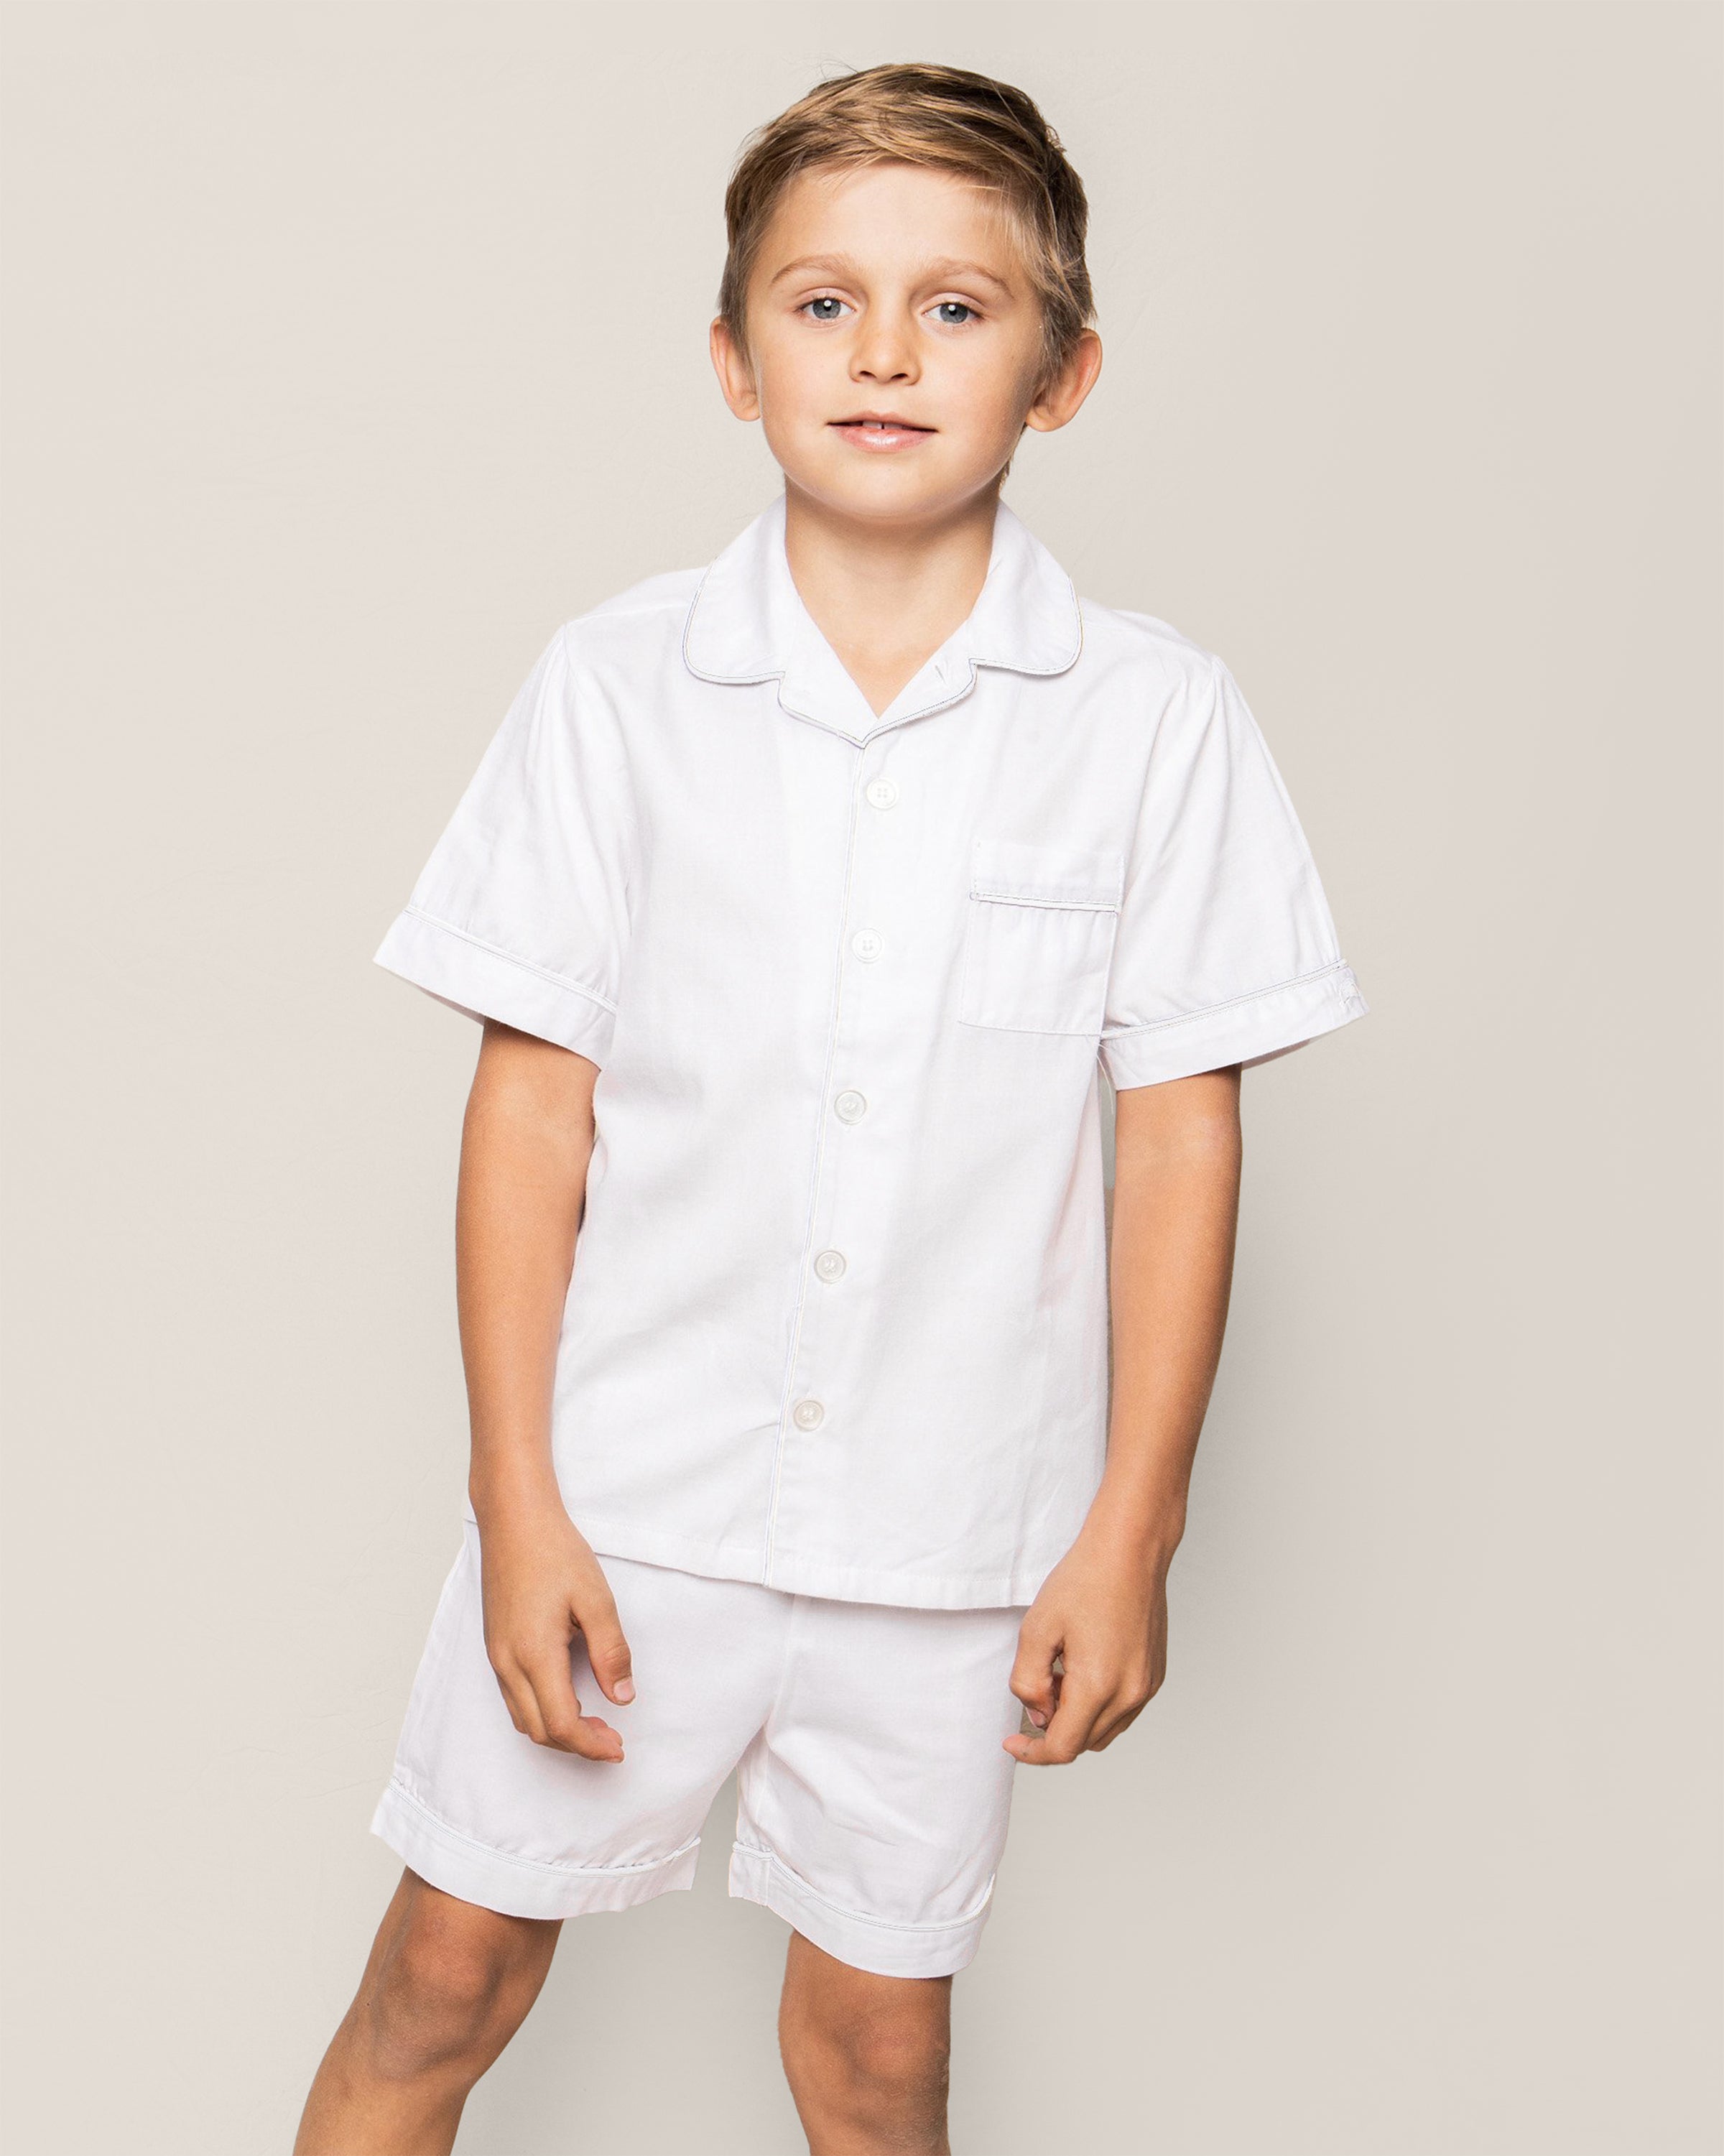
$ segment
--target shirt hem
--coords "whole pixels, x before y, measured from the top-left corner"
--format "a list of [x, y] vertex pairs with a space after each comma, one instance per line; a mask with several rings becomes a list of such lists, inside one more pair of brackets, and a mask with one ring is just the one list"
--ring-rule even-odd
[[785, 1593], [927, 1609], [1029, 1606], [1064, 1550], [1044, 1562], [1023, 1563], [998, 1573], [929, 1576], [905, 1568], [879, 1570], [841, 1566], [777, 1549], [768, 1569], [761, 1549], [682, 1537], [599, 1517], [576, 1503], [567, 1504], [572, 1517], [593, 1551], [714, 1578], [751, 1581]]

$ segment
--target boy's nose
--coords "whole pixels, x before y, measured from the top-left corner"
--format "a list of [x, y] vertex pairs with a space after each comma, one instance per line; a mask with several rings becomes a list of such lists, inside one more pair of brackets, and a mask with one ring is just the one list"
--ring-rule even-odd
[[880, 382], [911, 382], [920, 376], [912, 341], [895, 326], [882, 323], [867, 326], [860, 334], [853, 350], [851, 367], [852, 379]]

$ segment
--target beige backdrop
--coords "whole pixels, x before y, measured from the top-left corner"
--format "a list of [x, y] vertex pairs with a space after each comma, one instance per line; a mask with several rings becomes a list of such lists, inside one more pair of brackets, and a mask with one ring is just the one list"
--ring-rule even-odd
[[[957, 1986], [956, 2145], [968, 2156], [1677, 2156], [1716, 2149], [1718, 1783], [1711, 822], [1718, 730], [1719, 13], [1712, 6], [13, 6], [5, 19], [5, 535], [13, 1337], [8, 1529], [8, 2156], [259, 2156], [281, 2150], [398, 1869], [366, 1830], [459, 1521], [465, 1440], [450, 1276], [452, 1178], [477, 1032], [370, 959], [531, 659], [557, 624], [643, 574], [710, 559], [775, 484], [760, 442], [723, 413], [705, 357], [727, 168], [743, 133], [835, 65], [935, 57], [1008, 75], [1044, 100], [1091, 190], [1106, 370], [1077, 427], [1024, 448], [1010, 496], [1091, 597], [1164, 616], [1236, 670], [1299, 803], [1372, 1017], [1247, 1081], [1249, 1163], [1234, 1321], [1174, 1580], [1172, 1676], [1134, 1732], [1103, 1757], [1018, 1777], [1014, 1829], [982, 1958]], [[572, 1927], [541, 2006], [469, 2111], [471, 2156], [769, 2156], [801, 2148], [772, 2034], [785, 1928], [724, 1894], [725, 1798], [693, 1893]]]

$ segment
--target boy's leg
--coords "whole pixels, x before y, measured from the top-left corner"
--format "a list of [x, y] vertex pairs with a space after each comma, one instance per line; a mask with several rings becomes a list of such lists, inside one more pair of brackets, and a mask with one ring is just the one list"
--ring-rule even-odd
[[977, 1953], [1006, 1837], [1016, 1759], [1003, 1746], [1023, 1717], [1009, 1684], [1024, 1612], [1018, 1606], [931, 1610], [798, 1594], [780, 1681], [767, 1722], [741, 1758], [730, 1892], [770, 1907], [793, 1927], [778, 2025], [785, 2071], [815, 2156], [946, 2156], [952, 1979]]
[[380, 1926], [357, 1995], [324, 2058], [310, 2091], [293, 2149], [298, 2156], [444, 2156], [451, 2148], [466, 2097], [522, 2022], [544, 1983], [561, 1929], [560, 1921], [505, 1916], [442, 1892], [407, 1870]]
[[785, 2073], [813, 2156], [950, 2156], [947, 2125], [952, 1977], [906, 1978], [877, 1975], [837, 1959], [792, 1929], [779, 2019], [779, 2038]]
[[[613, 1709], [628, 1748], [624, 1761], [598, 1762], [538, 1745], [515, 1728], [485, 1647], [479, 1529], [470, 1520], [441, 1594], [407, 1712], [393, 1774], [372, 1827], [408, 1867], [378, 1933], [357, 1994], [321, 2067], [306, 2105], [295, 2156], [437, 2156], [450, 2148], [466, 2095], [504, 2048], [543, 1985], [562, 1920], [591, 1909], [618, 1909], [693, 1883], [700, 1829], [713, 1799], [767, 1713], [777, 1686], [791, 1599], [759, 1584], [711, 1578], [608, 1555], [602, 1558], [632, 1648], [639, 1698]], [[571, 1645], [571, 1671], [582, 1702], [599, 1697], [583, 1640]]]

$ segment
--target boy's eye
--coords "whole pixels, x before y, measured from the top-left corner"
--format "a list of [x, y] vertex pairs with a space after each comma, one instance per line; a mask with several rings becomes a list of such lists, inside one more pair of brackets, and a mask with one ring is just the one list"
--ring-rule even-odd
[[844, 303], [834, 295], [822, 295], [805, 304], [812, 319], [823, 321], [831, 321], [838, 319]]
[[973, 316], [976, 311], [966, 303], [948, 301], [938, 303], [934, 311], [942, 323], [957, 326]]

